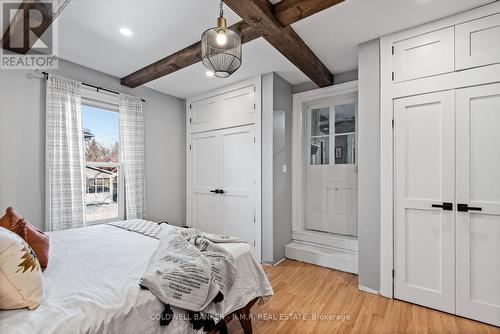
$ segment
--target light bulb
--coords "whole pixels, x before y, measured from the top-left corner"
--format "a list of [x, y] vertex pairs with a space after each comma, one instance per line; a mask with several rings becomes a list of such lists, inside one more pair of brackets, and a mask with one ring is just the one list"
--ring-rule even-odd
[[222, 46], [226, 44], [227, 40], [227, 36], [225, 30], [221, 29], [218, 32], [217, 30], [216, 40], [218, 45]]

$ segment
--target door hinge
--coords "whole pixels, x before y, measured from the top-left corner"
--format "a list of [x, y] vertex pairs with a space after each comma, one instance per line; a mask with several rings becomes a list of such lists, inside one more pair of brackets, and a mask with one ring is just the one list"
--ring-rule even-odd
[[256, 241], [253, 241], [254, 248], [256, 245]]
[[392, 119], [392, 127], [394, 130], [394, 119]]
[[395, 74], [396, 73], [392, 72], [392, 81], [396, 80], [395, 79]]
[[253, 109], [256, 110], [256, 104], [254, 102], [254, 106]]
[[392, 276], [394, 279], [395, 275], [395, 271], [393, 268], [392, 272]]
[[192, 118], [189, 118], [189, 122], [192, 123]]
[[255, 224], [256, 220], [256, 216], [254, 211], [253, 223], [254, 222]]
[[254, 84], [253, 89], [255, 93], [256, 91], [256, 86]]
[[191, 144], [190, 146], [189, 144], [189, 150], [193, 149], [192, 148]]
[[192, 109], [192, 104], [190, 104], [189, 108]]
[[391, 50], [393, 56], [395, 53], [395, 49], [393, 45], [392, 48], [392, 52]]
[[254, 143], [256, 143], [256, 137], [254, 137], [253, 140]]

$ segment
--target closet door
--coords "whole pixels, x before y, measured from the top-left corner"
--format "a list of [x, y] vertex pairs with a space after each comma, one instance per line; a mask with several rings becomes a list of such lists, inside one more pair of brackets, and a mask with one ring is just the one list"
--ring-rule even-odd
[[394, 107], [395, 130], [394, 134], [395, 174], [395, 218], [394, 222], [395, 236], [395, 267], [394, 292], [396, 298], [448, 312], [454, 313], [455, 278], [454, 257], [454, 214], [452, 206], [454, 199], [454, 91], [447, 91], [395, 100]]
[[457, 90], [457, 165], [457, 201], [460, 205], [457, 209], [456, 255], [457, 259], [457, 314], [500, 326], [500, 84]]
[[221, 143], [219, 131], [211, 131], [192, 135], [192, 199], [192, 213], [193, 225], [197, 229], [211, 233], [222, 233], [220, 202], [220, 197], [214, 191], [219, 188], [221, 181], [221, 176], [220, 174], [222, 157], [220, 147]]
[[255, 125], [220, 130], [221, 136], [222, 168], [220, 169], [221, 185], [223, 192], [220, 196], [222, 203], [222, 233], [232, 236], [236, 236], [248, 242], [254, 251], [255, 256], [255, 228], [256, 178], [257, 162], [255, 136]]

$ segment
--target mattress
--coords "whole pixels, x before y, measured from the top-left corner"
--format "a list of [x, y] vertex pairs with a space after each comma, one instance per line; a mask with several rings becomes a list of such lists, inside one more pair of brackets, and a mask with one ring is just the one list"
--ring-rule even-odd
[[[167, 328], [160, 326], [158, 318], [163, 310], [163, 305], [151, 292], [139, 288], [138, 282], [144, 272], [150, 257], [158, 246], [158, 240], [144, 235], [107, 225], [99, 225], [89, 227], [60, 231], [50, 232], [50, 257], [48, 267], [44, 273], [44, 297], [40, 306], [34, 310], [0, 310], [0, 334], [41, 333], [46, 334], [89, 333], [204, 333], [192, 329], [185, 311], [173, 308], [174, 318]], [[229, 251], [234, 257], [237, 273], [233, 286], [225, 298], [225, 311], [226, 315], [244, 306], [256, 297], [272, 295], [272, 288], [262, 268], [252, 257], [249, 245], [244, 243], [219, 244]]]

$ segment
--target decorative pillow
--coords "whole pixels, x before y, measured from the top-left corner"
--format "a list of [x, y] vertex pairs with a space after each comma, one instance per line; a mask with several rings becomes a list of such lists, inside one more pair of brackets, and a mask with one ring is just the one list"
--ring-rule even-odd
[[12, 207], [10, 207], [6, 209], [6, 211], [5, 215], [1, 218], [0, 219], [0, 227], [4, 227], [5, 228], [10, 229], [11, 226], [14, 218], [13, 216], [14, 212]]
[[[6, 209], [6, 214], [0, 220], [0, 226], [4, 227], [17, 234], [27, 241], [30, 246], [34, 251], [38, 259], [43, 272], [48, 265], [49, 255], [49, 237], [19, 216], [19, 215], [15, 213], [12, 207]], [[8, 221], [10, 221], [8, 225], [4, 226]]]
[[23, 308], [34, 309], [40, 304], [43, 294], [43, 275], [36, 255], [26, 241], [14, 233], [0, 226], [0, 309], [18, 309]]

